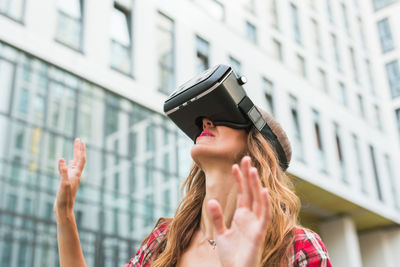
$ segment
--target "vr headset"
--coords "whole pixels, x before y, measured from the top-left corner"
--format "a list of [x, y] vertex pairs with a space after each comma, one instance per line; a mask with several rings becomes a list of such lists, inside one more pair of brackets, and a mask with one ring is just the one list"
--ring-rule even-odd
[[237, 77], [231, 67], [224, 65], [218, 65], [206, 70], [188, 81], [175, 90], [164, 103], [164, 111], [169, 118], [188, 136], [195, 142], [196, 138], [200, 135], [203, 130], [202, 118], [207, 118], [211, 120], [215, 126], [221, 125], [237, 129], [244, 129], [249, 130], [253, 126], [263, 135], [265, 139], [273, 145], [277, 153], [281, 167], [285, 171], [288, 167], [288, 163], [283, 149], [275, 134], [273, 132], [262, 116], [260, 112], [247, 95], [242, 86], [246, 81], [245, 77]]

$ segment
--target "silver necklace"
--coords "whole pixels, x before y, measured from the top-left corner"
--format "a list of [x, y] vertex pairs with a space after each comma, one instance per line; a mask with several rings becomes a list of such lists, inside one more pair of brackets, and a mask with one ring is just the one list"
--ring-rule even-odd
[[201, 231], [204, 236], [208, 242], [212, 247], [214, 250], [216, 246], [217, 245], [215, 240], [209, 239], [207, 237], [201, 228], [200, 229]]
[[216, 241], [214, 240], [207, 239], [207, 240], [212, 247], [214, 250], [216, 246]]

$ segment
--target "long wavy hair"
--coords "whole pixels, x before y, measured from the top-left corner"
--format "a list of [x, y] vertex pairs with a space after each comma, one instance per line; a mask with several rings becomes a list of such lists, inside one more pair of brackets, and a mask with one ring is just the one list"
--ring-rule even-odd
[[[290, 261], [289, 254], [294, 242], [294, 229], [299, 226], [297, 220], [300, 208], [300, 203], [299, 199], [295, 194], [293, 184], [280, 167], [276, 153], [268, 141], [255, 129], [251, 129], [248, 134], [247, 139], [247, 150], [243, 154], [251, 157], [253, 166], [257, 168], [260, 180], [263, 187], [267, 187], [269, 190], [273, 213], [272, 221], [268, 227], [261, 259], [260, 266], [287, 266]], [[189, 246], [193, 236], [200, 226], [200, 222], [202, 205], [206, 192], [205, 183], [205, 174], [195, 163], [191, 169], [189, 174], [182, 186], [181, 193], [186, 192], [178, 206], [174, 217], [162, 220], [168, 220], [168, 233], [153, 252], [151, 267], [157, 267], [171, 266], [181, 256]], [[149, 237], [142, 242], [146, 243]]]

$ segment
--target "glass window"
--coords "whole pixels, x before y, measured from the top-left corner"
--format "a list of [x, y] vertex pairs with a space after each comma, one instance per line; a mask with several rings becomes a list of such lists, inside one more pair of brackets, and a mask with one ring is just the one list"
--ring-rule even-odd
[[273, 39], [273, 56], [279, 60], [279, 61], [283, 62], [283, 53], [282, 46], [281, 42], [275, 39]]
[[[12, 212], [16, 212], [17, 206], [17, 201], [18, 199], [16, 195], [12, 193], [8, 193], [5, 202], [5, 209], [8, 211]], [[6, 224], [7, 225], [12, 225], [14, 224], [15, 216], [6, 214], [4, 214], [1, 219], [2, 219], [2, 223]]]
[[298, 44], [302, 44], [302, 40], [301, 35], [299, 23], [299, 18], [297, 6], [295, 4], [291, 3], [290, 5], [292, 21], [292, 25], [294, 34], [294, 39]]
[[393, 3], [397, 2], [397, 0], [372, 0], [373, 2], [374, 7], [375, 11], [376, 11], [385, 7]]
[[298, 70], [299, 74], [300, 74], [304, 77], [306, 77], [307, 76], [306, 65], [304, 57], [298, 54], [297, 54]]
[[0, 112], [7, 113], [9, 112], [10, 96], [12, 88], [12, 84], [14, 75], [14, 65], [11, 63], [7, 61], [0, 58], [0, 96], [1, 94], [0, 101]]
[[372, 74], [371, 65], [369, 59], [366, 59], [365, 61], [365, 65], [367, 74], [367, 78], [371, 93], [373, 94], [371, 95], [375, 95], [375, 84], [374, 79]]
[[338, 84], [339, 90], [339, 100], [342, 105], [347, 106], [348, 104], [347, 96], [347, 92], [346, 87], [343, 82], [339, 82]]
[[346, 177], [345, 162], [343, 152], [342, 144], [341, 142], [340, 131], [339, 126], [335, 123], [334, 122], [335, 136], [335, 141], [337, 153], [337, 158], [339, 163], [340, 171], [340, 175], [343, 182], [348, 183], [347, 176]]
[[148, 226], [153, 223], [154, 209], [153, 198], [153, 194], [148, 194], [145, 198], [145, 225]]
[[277, 0], [270, 0], [270, 13], [271, 23], [272, 27], [278, 30], [279, 30], [279, 18], [278, 13]]
[[386, 69], [388, 81], [391, 89], [391, 93], [393, 98], [400, 96], [400, 71], [399, 64], [397, 60], [395, 60], [386, 64]]
[[47, 91], [47, 86], [42, 87], [38, 85], [38, 79], [40, 76], [37, 71], [37, 61], [27, 57], [20, 57], [21, 61], [17, 63], [15, 84], [13, 98], [13, 111], [12, 115], [17, 116], [17, 117], [26, 121], [33, 122], [43, 125], [45, 117], [45, 103]]
[[393, 50], [394, 48], [394, 43], [388, 18], [386, 18], [381, 20], [377, 22], [379, 34], [382, 52], [385, 53]]
[[339, 72], [342, 72], [342, 68], [340, 55], [339, 53], [338, 42], [335, 34], [332, 33], [331, 35], [332, 47], [334, 58], [335, 64], [336, 62], [336, 67]]
[[316, 47], [315, 51], [318, 57], [322, 59], [323, 57], [322, 47], [320, 39], [320, 31], [318, 22], [314, 19], [311, 19], [313, 30], [313, 34], [315, 49]]
[[[24, 214], [29, 216], [32, 215], [32, 199], [27, 197], [27, 198], [24, 199], [24, 208], [23, 212]], [[32, 227], [32, 221], [28, 218], [24, 218], [23, 222], [22, 227], [26, 229]]]
[[396, 115], [397, 123], [399, 137], [400, 135], [400, 108], [395, 111]]
[[146, 151], [154, 151], [155, 147], [155, 132], [154, 125], [151, 125], [151, 124], [146, 127]]
[[248, 40], [249, 40], [254, 43], [257, 43], [257, 32], [256, 28], [252, 23], [248, 22], [246, 22], [246, 31]]
[[242, 72], [241, 65], [240, 61], [235, 58], [231, 56], [229, 58], [230, 65], [236, 74], [237, 77], [240, 77]]
[[268, 113], [273, 115], [274, 113], [274, 107], [273, 86], [274, 88], [273, 82], [268, 79], [264, 77], [262, 80], [263, 91], [265, 96], [266, 104], [266, 110]]
[[356, 83], [359, 83], [359, 78], [358, 69], [356, 61], [354, 49], [351, 47], [349, 47], [349, 51], [352, 67], [353, 71], [354, 79]]
[[343, 21], [343, 25], [345, 28], [348, 34], [350, 34], [350, 26], [348, 18], [347, 9], [346, 5], [342, 1], [341, 6]]
[[376, 161], [375, 151], [373, 146], [371, 145], [369, 145], [370, 156], [373, 170], [376, 185], [377, 195], [379, 200], [382, 201], [383, 201], [383, 196], [381, 188], [380, 179]]
[[360, 115], [364, 118], [365, 118], [365, 113], [364, 100], [362, 95], [361, 94], [357, 94], [358, 103], [358, 107]]
[[22, 21], [23, 19], [24, 14], [25, 0], [0, 0], [0, 14], [3, 14], [17, 21]]
[[111, 36], [110, 53], [110, 64], [112, 68], [120, 71], [127, 74], [131, 74], [132, 68], [132, 55], [131, 57], [132, 43], [130, 22], [131, 18], [130, 15], [130, 11], [117, 4], [115, 4], [111, 14], [110, 32]]
[[398, 197], [397, 185], [393, 174], [392, 165], [391, 159], [389, 155], [385, 154], [384, 157], [386, 167], [386, 171], [388, 179], [389, 183], [390, 181], [390, 185], [392, 192], [393, 202], [395, 207], [398, 209], [400, 208], [400, 205]]
[[170, 206], [171, 200], [170, 202], [171, 196], [170, 191], [171, 190], [167, 189], [165, 191], [164, 189], [163, 195], [164, 211], [165, 215], [169, 214], [170, 212]]
[[381, 114], [379, 106], [375, 104], [374, 107], [375, 119], [375, 123], [376, 127], [380, 130], [383, 130], [383, 127], [381, 118]]
[[360, 181], [361, 190], [363, 193], [367, 193], [366, 188], [365, 182], [364, 171], [362, 160], [362, 157], [360, 149], [358, 137], [354, 134], [352, 134], [353, 144], [357, 166], [357, 170]]
[[366, 45], [365, 31], [364, 30], [363, 22], [361, 17], [358, 17], [357, 22], [358, 20], [358, 25], [360, 37], [361, 42], [364, 49], [366, 49], [367, 46]]
[[326, 73], [323, 69], [318, 69], [319, 77], [319, 83], [318, 81], [319, 88], [321, 88], [324, 92], [328, 92], [328, 85]]
[[157, 53], [158, 57], [159, 77], [159, 90], [164, 93], [168, 94], [172, 92], [175, 88], [175, 67], [174, 60], [175, 54], [174, 27], [174, 21], [163, 14], [159, 12], [157, 20]]
[[59, 132], [72, 136], [74, 128], [74, 120], [76, 104], [76, 92], [73, 90], [59, 83], [51, 82], [49, 86], [49, 102], [48, 107], [49, 113], [47, 117], [48, 122], [47, 125], [51, 128]]
[[319, 170], [325, 172], [327, 171], [326, 164], [326, 162], [324, 148], [322, 140], [322, 136], [320, 124], [320, 117], [319, 112], [314, 109], [312, 109], [313, 125], [317, 149], [316, 159], [317, 165]]
[[2, 248], [2, 253], [1, 262], [2, 266], [11, 266], [11, 262], [13, 253], [12, 244], [13, 246], [12, 239], [12, 238], [9, 233], [8, 233], [4, 235], [4, 240]]
[[296, 159], [302, 162], [304, 162], [304, 157], [303, 146], [301, 130], [300, 125], [300, 120], [298, 110], [298, 102], [297, 98], [291, 95], [288, 97], [290, 97], [289, 101], [292, 126], [292, 130], [294, 138], [294, 145], [293, 152]]
[[209, 42], [198, 36], [196, 36], [196, 73], [200, 73], [210, 67], [209, 65], [210, 47]]
[[328, 16], [329, 22], [333, 24], [334, 22], [333, 12], [332, 8], [332, 4], [331, 0], [326, 0], [326, 8]]
[[82, 50], [83, 24], [83, 0], [57, 0], [58, 18], [57, 23], [56, 36], [56, 40], [60, 41], [70, 47], [78, 50]]

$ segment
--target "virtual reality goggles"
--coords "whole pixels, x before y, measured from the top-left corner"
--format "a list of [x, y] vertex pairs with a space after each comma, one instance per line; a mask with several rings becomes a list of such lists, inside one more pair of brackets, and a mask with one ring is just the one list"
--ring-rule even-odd
[[182, 85], [170, 95], [164, 104], [164, 111], [169, 118], [188, 136], [195, 142], [196, 138], [200, 135], [203, 130], [202, 118], [207, 118], [211, 120], [215, 126], [221, 125], [237, 129], [249, 129], [254, 126], [263, 136], [266, 140], [272, 144], [277, 153], [281, 167], [285, 171], [288, 167], [288, 163], [283, 149], [275, 134], [272, 131], [260, 112], [247, 95], [242, 86], [247, 80], [243, 77], [237, 77], [231, 67], [224, 65], [218, 65], [199, 74]]

